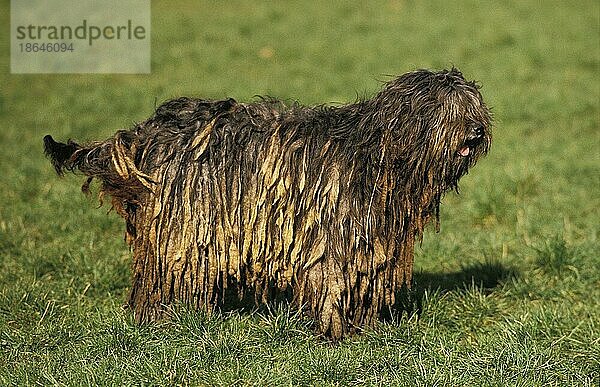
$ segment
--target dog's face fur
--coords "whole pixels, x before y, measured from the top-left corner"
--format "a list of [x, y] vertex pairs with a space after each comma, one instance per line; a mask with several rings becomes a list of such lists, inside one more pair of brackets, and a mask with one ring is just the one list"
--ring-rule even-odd
[[492, 118], [489, 110], [484, 103], [477, 83], [466, 81], [457, 69], [435, 72], [421, 70], [405, 74], [387, 84], [374, 100], [380, 111], [390, 112], [390, 116], [386, 117], [387, 125], [383, 129], [385, 139], [387, 130], [396, 163], [410, 166], [413, 171], [422, 171], [434, 185], [442, 184], [444, 189], [455, 188], [458, 181], [479, 158], [487, 153], [491, 144], [491, 132]]

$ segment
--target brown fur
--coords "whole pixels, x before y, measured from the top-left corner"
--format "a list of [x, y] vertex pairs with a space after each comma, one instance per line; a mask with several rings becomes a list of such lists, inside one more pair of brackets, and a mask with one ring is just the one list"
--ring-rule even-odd
[[151, 118], [129, 130], [120, 131], [108, 140], [85, 145], [56, 143], [49, 135], [45, 139], [46, 150], [58, 172], [77, 169], [90, 177], [102, 181], [101, 193], [112, 196], [113, 205], [126, 222], [126, 235], [133, 248], [133, 283], [129, 303], [140, 323], [161, 319], [167, 306], [177, 300], [210, 311], [222, 304], [226, 292], [232, 290], [241, 296], [246, 289], [252, 290], [258, 303], [272, 300], [279, 292], [291, 291], [293, 303], [315, 319], [318, 332], [337, 339], [359, 328], [371, 326], [397, 303], [398, 291], [411, 285], [414, 243], [421, 238], [426, 222], [438, 219], [440, 198], [448, 189], [456, 189], [459, 178], [488, 150], [491, 142], [491, 117], [474, 82], [466, 82], [458, 70], [434, 72], [421, 70], [409, 73], [389, 82], [371, 99], [343, 106], [289, 107], [272, 100], [248, 103], [180, 98], [162, 104]]

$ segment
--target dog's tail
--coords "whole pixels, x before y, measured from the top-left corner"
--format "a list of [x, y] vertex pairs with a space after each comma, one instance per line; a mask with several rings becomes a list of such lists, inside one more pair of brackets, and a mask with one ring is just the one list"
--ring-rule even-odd
[[131, 193], [132, 189], [146, 188], [151, 189], [155, 182], [146, 174], [139, 170], [134, 161], [135, 157], [132, 151], [132, 138], [130, 132], [120, 131], [113, 137], [103, 142], [94, 142], [82, 145], [70, 140], [66, 143], [56, 142], [49, 134], [44, 137], [44, 150], [58, 174], [62, 176], [65, 171], [74, 172], [79, 171], [88, 176], [88, 181], [83, 187], [85, 191], [92, 178], [97, 178], [103, 182], [103, 190], [113, 196], [120, 196], [126, 192]]
[[73, 157], [79, 150], [83, 149], [80, 145], [70, 140], [66, 143], [55, 142], [51, 135], [46, 135], [43, 140], [44, 142], [44, 151], [47, 157], [49, 158], [57, 173], [62, 176], [65, 170], [70, 171], [74, 171], [77, 167], [77, 157]]

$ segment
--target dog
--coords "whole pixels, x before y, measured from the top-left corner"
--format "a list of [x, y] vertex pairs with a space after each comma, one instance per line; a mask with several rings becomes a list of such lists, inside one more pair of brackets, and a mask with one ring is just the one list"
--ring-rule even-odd
[[411, 286], [415, 242], [421, 240], [425, 225], [432, 221], [439, 227], [439, 203], [445, 192], [458, 188], [458, 181], [491, 147], [492, 118], [476, 83], [467, 81], [456, 68], [441, 71], [417, 70], [387, 82], [374, 97], [346, 105], [309, 107], [267, 99], [242, 104], [232, 99], [216, 101], [181, 97], [160, 105], [151, 118], [104, 141], [81, 145], [75, 142], [58, 143], [50, 136], [44, 137], [45, 151], [59, 174], [76, 170], [89, 177], [83, 188], [87, 190], [93, 178], [101, 182], [100, 194], [112, 196], [112, 205], [126, 223], [126, 238], [133, 247], [133, 282], [129, 302], [138, 322], [150, 322], [164, 317], [169, 305], [178, 302], [211, 311], [220, 307], [229, 291], [242, 297], [250, 291], [258, 304], [272, 301], [283, 294], [315, 321], [316, 332], [336, 340], [371, 326], [398, 306], [398, 292]]

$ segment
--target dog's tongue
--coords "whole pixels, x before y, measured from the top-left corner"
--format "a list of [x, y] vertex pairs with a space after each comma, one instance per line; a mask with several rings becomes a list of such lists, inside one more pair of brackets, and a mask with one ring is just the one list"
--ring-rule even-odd
[[467, 146], [465, 146], [459, 150], [459, 154], [464, 157], [468, 156], [470, 153], [470, 148]]

